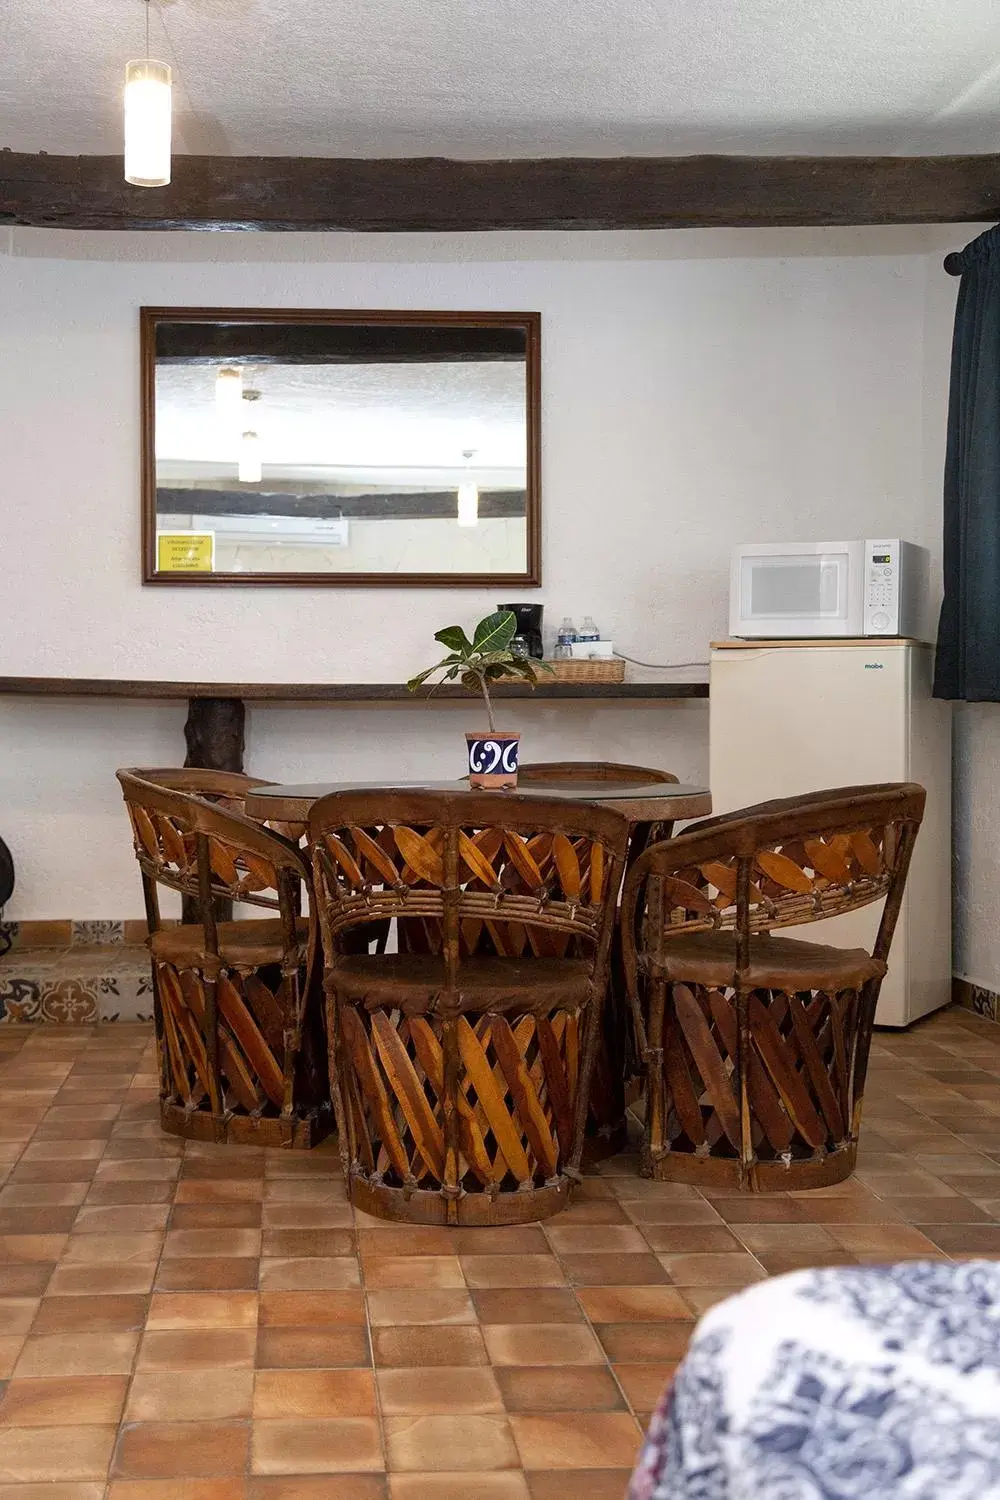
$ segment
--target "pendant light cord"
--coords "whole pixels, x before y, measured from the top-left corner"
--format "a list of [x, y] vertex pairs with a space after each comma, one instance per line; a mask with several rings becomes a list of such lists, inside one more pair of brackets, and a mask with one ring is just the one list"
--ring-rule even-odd
[[145, 57], [148, 61], [150, 57], [150, 8], [151, 0], [145, 0]]

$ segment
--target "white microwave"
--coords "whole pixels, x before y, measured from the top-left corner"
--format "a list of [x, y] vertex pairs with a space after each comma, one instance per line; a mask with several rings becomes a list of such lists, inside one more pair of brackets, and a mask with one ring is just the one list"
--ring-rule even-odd
[[730, 594], [730, 635], [738, 638], [921, 637], [928, 572], [927, 550], [898, 539], [873, 539], [828, 543], [761, 543], [738, 546], [733, 553]]

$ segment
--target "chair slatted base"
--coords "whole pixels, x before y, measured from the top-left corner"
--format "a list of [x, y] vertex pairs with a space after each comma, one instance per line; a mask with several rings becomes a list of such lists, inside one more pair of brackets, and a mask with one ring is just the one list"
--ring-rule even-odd
[[291, 1077], [286, 1058], [286, 1041], [293, 1041], [283, 1022], [285, 981], [273, 989], [264, 981], [267, 970], [242, 974], [235, 970], [220, 973], [215, 984], [217, 1056], [214, 1064], [207, 1039], [212, 987], [199, 970], [156, 961], [154, 971], [162, 1021], [161, 1068], [163, 1087], [161, 1118], [165, 1129], [192, 1139], [307, 1147], [323, 1138], [333, 1127], [331, 1109], [292, 1110]]
[[234, 1114], [218, 1119], [209, 1113], [185, 1108], [168, 1100], [161, 1100], [160, 1113], [161, 1128], [167, 1133], [193, 1140], [236, 1145], [250, 1145], [297, 1150], [309, 1150], [326, 1138], [333, 1130], [333, 1119], [329, 1110], [306, 1117], [280, 1118], [256, 1118]]
[[[341, 1077], [354, 1156], [349, 1169], [352, 1201], [371, 1212], [412, 1222], [470, 1224], [513, 1224], [545, 1218], [565, 1206], [572, 1182], [563, 1170], [574, 1141], [580, 1055], [580, 1012], [562, 1011], [509, 1018], [495, 1013], [444, 1019], [341, 1004], [340, 1019], [343, 1042]], [[443, 1187], [446, 1180], [458, 1183], [458, 1190]]]
[[[854, 1074], [858, 1037], [859, 996], [856, 990], [788, 993], [758, 988], [741, 998], [732, 987], [660, 982], [655, 984], [650, 1039], [657, 1060], [651, 1064], [644, 1170], [657, 1179], [738, 1185], [751, 1191], [779, 1191], [832, 1184], [850, 1174], [856, 1154]], [[745, 1038], [746, 1056], [741, 1058], [741, 1035]]]

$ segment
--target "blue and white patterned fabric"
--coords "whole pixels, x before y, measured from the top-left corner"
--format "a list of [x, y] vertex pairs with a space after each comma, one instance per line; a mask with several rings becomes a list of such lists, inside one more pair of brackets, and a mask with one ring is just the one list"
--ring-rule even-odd
[[970, 1261], [847, 1267], [801, 1272], [757, 1285], [712, 1309], [702, 1320], [671, 1388], [655, 1414], [630, 1487], [629, 1500], [1000, 1500], [1000, 1262]]

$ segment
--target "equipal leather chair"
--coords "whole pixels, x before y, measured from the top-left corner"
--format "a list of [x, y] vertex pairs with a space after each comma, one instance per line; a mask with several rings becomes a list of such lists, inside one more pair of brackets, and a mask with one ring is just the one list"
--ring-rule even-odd
[[[761, 1192], [830, 1185], [847, 1177], [855, 1165], [863, 1095], [875, 1009], [925, 801], [925, 790], [913, 783], [844, 788], [776, 801], [697, 823], [675, 838], [653, 845], [632, 866], [623, 893], [621, 926], [627, 987], [646, 1068], [644, 1172], [660, 1179]], [[870, 952], [772, 935], [779, 929], [801, 927], [882, 901], [877, 937]]]
[[[627, 844], [628, 821], [609, 809], [509, 794], [380, 791], [335, 793], [313, 804], [307, 828], [324, 947], [330, 1068], [344, 1168], [353, 1204], [375, 1215], [412, 1222], [498, 1225], [542, 1219], [564, 1208], [579, 1170], [586, 1106], [598, 1038], [614, 918]], [[358, 936], [388, 920], [425, 934], [419, 951], [358, 953]]]
[[[309, 863], [293, 841], [236, 811], [253, 780], [224, 772], [118, 771], [133, 831], [135, 852], [140, 866], [152, 963], [161, 1081], [161, 1122], [165, 1130], [195, 1139], [301, 1147], [313, 1145], [332, 1125], [326, 1076], [320, 999], [309, 1007], [311, 975], [318, 974], [318, 931], [314, 915], [302, 916], [302, 889], [310, 880]], [[159, 887], [179, 892], [187, 910], [180, 924], [164, 924], [159, 908]], [[231, 919], [233, 903], [260, 910], [261, 916]], [[195, 795], [193, 784], [209, 795]]]

